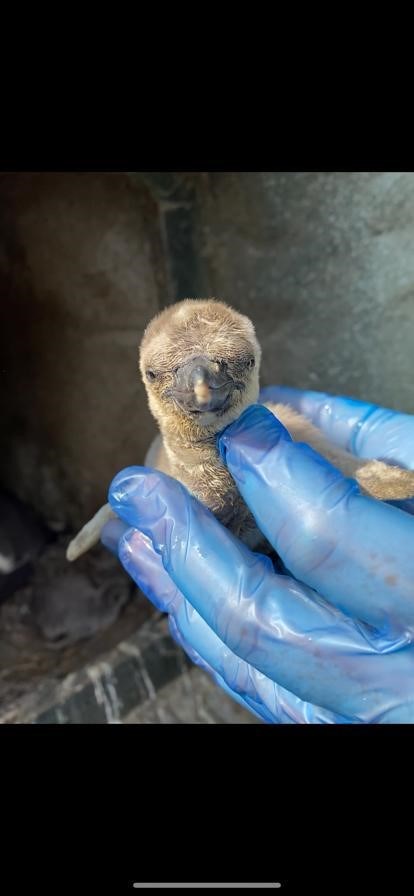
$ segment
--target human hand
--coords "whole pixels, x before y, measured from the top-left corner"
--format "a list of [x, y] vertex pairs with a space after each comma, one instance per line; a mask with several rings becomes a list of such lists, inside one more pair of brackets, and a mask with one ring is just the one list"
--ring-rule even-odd
[[361, 458], [382, 460], [395, 463], [410, 470], [414, 470], [414, 416], [378, 406], [348, 397], [334, 396], [325, 393], [280, 386], [272, 386], [261, 389], [260, 400], [286, 404], [306, 417], [325, 434], [328, 439], [337, 446]]
[[[169, 614], [171, 633], [195, 662], [205, 668], [223, 689], [269, 723], [414, 722], [414, 649], [411, 645], [414, 626], [414, 519], [410, 514], [360, 494], [356, 482], [347, 479], [312, 449], [292, 442], [284, 427], [265, 407], [252, 406], [218, 438], [221, 455], [261, 528], [290, 573], [278, 576], [268, 558], [253, 553], [230, 534], [181, 484], [155, 471], [138, 467], [128, 468], [116, 476], [109, 490], [110, 505], [121, 519], [106, 525], [102, 541], [117, 553], [126, 570], [158, 608]], [[409, 466], [413, 442], [414, 418], [378, 409], [371, 410], [371, 426], [362, 404], [335, 398], [288, 390], [267, 391], [264, 398], [288, 403], [307, 413], [291, 400], [308, 401], [309, 417], [318, 413], [331, 440], [365, 457], [377, 455], [376, 447], [393, 452], [392, 459]]]

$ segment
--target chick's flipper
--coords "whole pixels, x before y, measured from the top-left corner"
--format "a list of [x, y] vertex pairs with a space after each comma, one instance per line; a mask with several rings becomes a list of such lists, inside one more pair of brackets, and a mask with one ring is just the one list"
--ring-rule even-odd
[[116, 514], [112, 510], [108, 502], [89, 520], [76, 536], [72, 539], [67, 548], [66, 557], [69, 562], [73, 562], [93, 547], [99, 542], [101, 533], [104, 526], [110, 519], [116, 518]]

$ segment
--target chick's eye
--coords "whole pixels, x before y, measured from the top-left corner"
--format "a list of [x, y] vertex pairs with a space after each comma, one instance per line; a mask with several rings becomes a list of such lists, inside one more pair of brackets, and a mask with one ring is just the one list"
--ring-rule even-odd
[[153, 381], [156, 379], [156, 375], [154, 371], [149, 369], [146, 372], [146, 376], [147, 380], [152, 382]]
[[254, 358], [250, 358], [247, 363], [248, 370], [249, 369], [253, 369], [255, 365], [255, 360]]

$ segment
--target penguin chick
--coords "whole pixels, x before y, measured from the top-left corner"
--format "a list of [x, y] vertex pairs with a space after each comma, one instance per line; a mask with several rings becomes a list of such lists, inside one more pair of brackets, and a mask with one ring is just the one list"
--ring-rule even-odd
[[[261, 351], [253, 325], [249, 318], [216, 299], [198, 300], [187, 299], [168, 307], [154, 318], [145, 330], [140, 346], [139, 365], [151, 412], [158, 424], [159, 432], [143, 463], [179, 480], [233, 533], [253, 549], [269, 549], [242, 499], [230, 474], [220, 459], [216, 445], [217, 434], [240, 416], [245, 409], [258, 401]], [[414, 473], [377, 461], [364, 461], [333, 446], [316, 427], [287, 405], [265, 403], [288, 430], [293, 440], [307, 443], [347, 476], [357, 480], [363, 492], [381, 500], [396, 500], [414, 496]], [[104, 523], [115, 515], [107, 503], [70, 543], [67, 553], [68, 560], [73, 561], [97, 542]]]

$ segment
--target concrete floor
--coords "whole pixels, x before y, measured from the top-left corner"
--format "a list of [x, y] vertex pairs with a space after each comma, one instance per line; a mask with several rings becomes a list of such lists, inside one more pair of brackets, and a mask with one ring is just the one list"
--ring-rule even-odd
[[123, 718], [124, 724], [231, 724], [261, 724], [255, 716], [244, 710], [239, 704], [232, 700], [214, 683], [206, 673], [196, 667], [190, 670], [185, 669], [179, 677], [157, 692], [155, 697], [146, 701]]

